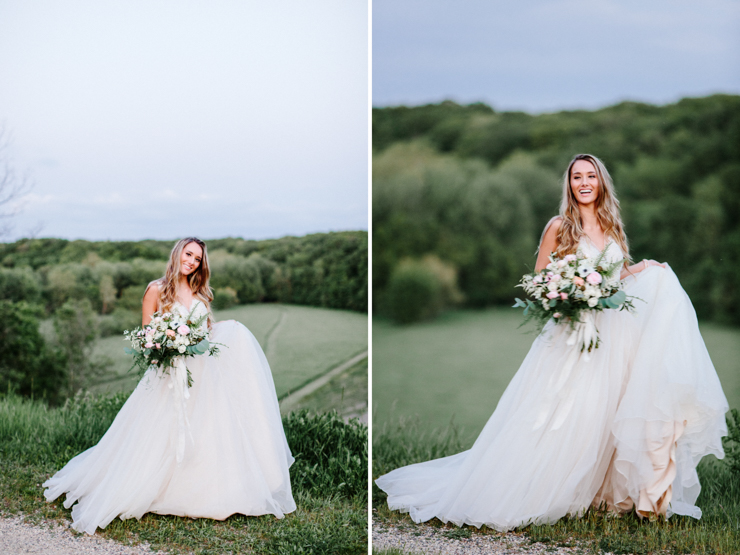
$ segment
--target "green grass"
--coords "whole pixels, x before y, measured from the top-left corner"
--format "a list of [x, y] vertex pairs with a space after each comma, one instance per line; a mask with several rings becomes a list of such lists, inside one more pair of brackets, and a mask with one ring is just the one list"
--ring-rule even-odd
[[[373, 423], [376, 429], [385, 423], [417, 415], [430, 429], [444, 426], [453, 421], [469, 444], [476, 437], [495, 408], [501, 395], [523, 360], [535, 337], [524, 328], [517, 329], [522, 320], [521, 313], [512, 309], [498, 308], [480, 311], [466, 310], [448, 312], [436, 320], [409, 326], [397, 326], [384, 319], [373, 318]], [[731, 407], [740, 408], [740, 330], [711, 324], [701, 324], [700, 328]]]
[[[336, 413], [311, 415], [304, 411], [285, 416], [283, 422], [287, 437], [296, 461], [291, 468], [291, 480], [298, 509], [280, 520], [268, 515], [260, 517], [233, 516], [222, 522], [208, 519], [193, 519], [148, 514], [140, 520], [113, 521], [100, 535], [124, 543], [149, 542], [154, 549], [163, 549], [176, 553], [192, 552], [205, 555], [218, 553], [311, 554], [335, 553], [346, 554], [365, 553], [367, 549], [367, 428], [353, 421], [346, 425]], [[0, 513], [15, 514], [22, 511], [30, 520], [69, 520], [69, 511], [62, 508], [62, 499], [46, 504], [43, 499], [41, 484], [72, 456], [96, 443], [110, 424], [126, 397], [123, 393], [114, 397], [78, 397], [62, 408], [50, 409], [41, 403], [10, 397], [0, 398]]]
[[[564, 518], [552, 525], [524, 527], [515, 531], [526, 535], [530, 541], [543, 543], [553, 548], [564, 546], [580, 547], [586, 553], [640, 554], [657, 553], [684, 554], [740, 554], [740, 474], [731, 472], [726, 462], [707, 457], [703, 460], [698, 469], [703, 489], [696, 503], [704, 513], [700, 520], [674, 515], [667, 521], [651, 522], [639, 519], [633, 512], [616, 518], [595, 510], [589, 510], [583, 518], [577, 519]], [[373, 478], [377, 477], [397, 467], [457, 453], [466, 447], [453, 425], [430, 431], [417, 419], [389, 423], [373, 430]], [[411, 529], [415, 525], [407, 515], [387, 509], [386, 495], [373, 484], [373, 507], [375, 519]], [[465, 526], [466, 534], [499, 534], [486, 526], [481, 529]], [[435, 519], [427, 524], [454, 532], [457, 528]]]
[[[367, 349], [367, 316], [357, 312], [280, 304], [250, 304], [215, 312], [216, 320], [236, 319], [249, 328], [264, 350], [270, 363], [278, 396], [282, 397], [305, 383]], [[107, 357], [111, 360], [108, 376], [90, 390], [96, 393], [131, 392], [137, 383], [136, 376], [127, 372], [131, 365], [129, 356], [123, 352], [125, 344], [121, 336], [112, 336], [98, 340], [95, 351], [96, 355]]]
[[324, 412], [328, 407], [338, 411], [340, 415], [347, 417], [358, 417], [367, 410], [368, 402], [368, 359], [366, 358], [339, 375], [333, 377], [327, 384], [299, 400], [294, 410], [306, 409], [312, 413]]

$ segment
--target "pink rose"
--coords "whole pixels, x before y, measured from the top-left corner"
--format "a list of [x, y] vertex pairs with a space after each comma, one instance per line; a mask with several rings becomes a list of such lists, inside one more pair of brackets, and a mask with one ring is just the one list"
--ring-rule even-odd
[[175, 337], [176, 335], [175, 331], [169, 329], [167, 330], [166, 331], [166, 335], [169, 337]]
[[576, 260], [577, 259], [576, 255], [572, 254], [569, 254], [565, 256], [564, 259], [566, 262], [572, 262]]
[[186, 325], [184, 324], [179, 327], [178, 326], [177, 333], [179, 333], [181, 335], [186, 335], [190, 332], [190, 328]]
[[557, 312], [553, 314], [553, 318], [557, 319], [561, 317], [562, 315], [561, 313]]
[[161, 348], [161, 344], [159, 343], [157, 343], [155, 344], [157, 349], [160, 349]]
[[561, 292], [560, 294], [560, 298], [563, 300], [567, 300], [568, 296], [565, 292]]
[[549, 299], [553, 299], [558, 297], [559, 295], [557, 292], [553, 291], [549, 292], [548, 292], [546, 296]]
[[153, 343], [149, 342], [147, 342], [144, 346], [145, 348], [150, 349], [154, 346]]
[[586, 277], [586, 281], [591, 284], [595, 285], [601, 283], [602, 281], [602, 276], [597, 272], [592, 272]]
[[584, 281], [583, 279], [577, 276], [573, 278], [573, 282], [577, 285], [579, 286], [583, 286], [585, 282]]
[[551, 282], [556, 282], [561, 280], [561, 276], [557, 274], [554, 274], [550, 279]]

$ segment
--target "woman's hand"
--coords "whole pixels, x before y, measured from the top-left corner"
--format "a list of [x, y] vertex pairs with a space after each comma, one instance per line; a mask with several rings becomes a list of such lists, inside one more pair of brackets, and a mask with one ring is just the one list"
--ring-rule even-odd
[[620, 279], [624, 279], [630, 275], [634, 275], [646, 269], [651, 266], [659, 266], [663, 268], [667, 268], [665, 263], [660, 263], [654, 260], [643, 259], [643, 260], [637, 263], [630, 266], [625, 267], [622, 271], [620, 275]]

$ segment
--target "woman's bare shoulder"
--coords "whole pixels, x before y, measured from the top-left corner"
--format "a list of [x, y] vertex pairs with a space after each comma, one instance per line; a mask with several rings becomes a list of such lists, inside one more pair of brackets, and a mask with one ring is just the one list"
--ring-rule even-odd
[[541, 240], [541, 244], [546, 242], [549, 243], [555, 243], [560, 228], [563, 222], [563, 218], [559, 216], [556, 216], [549, 220], [544, 229], [542, 235]]
[[545, 229], [545, 234], [550, 233], [557, 233], [561, 226], [563, 222], [563, 218], [560, 216], [555, 216], [546, 224]]
[[158, 297], [163, 285], [161, 278], [150, 282], [147, 286], [144, 296], [144, 298], [150, 297], [150, 298], [154, 297]]

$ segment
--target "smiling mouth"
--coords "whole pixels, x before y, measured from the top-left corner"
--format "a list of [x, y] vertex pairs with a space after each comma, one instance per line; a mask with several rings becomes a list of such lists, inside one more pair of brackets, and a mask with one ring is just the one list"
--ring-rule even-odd
[[591, 193], [592, 191], [592, 189], [582, 189], [578, 192], [582, 195], [587, 195]]

